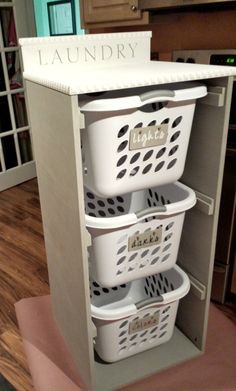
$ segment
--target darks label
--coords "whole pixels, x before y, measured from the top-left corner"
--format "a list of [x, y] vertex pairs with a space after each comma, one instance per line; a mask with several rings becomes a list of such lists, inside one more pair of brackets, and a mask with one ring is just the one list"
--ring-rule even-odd
[[133, 251], [138, 250], [142, 248], [149, 247], [159, 244], [161, 242], [162, 232], [162, 228], [160, 227], [154, 230], [145, 232], [142, 234], [137, 234], [130, 237], [129, 236], [128, 243], [128, 251]]
[[129, 148], [130, 150], [134, 150], [151, 147], [162, 145], [166, 143], [168, 132], [168, 124], [160, 124], [162, 125], [155, 126], [151, 126], [143, 128], [137, 128], [131, 129], [130, 133]]
[[135, 320], [129, 323], [129, 334], [133, 334], [152, 327], [159, 324], [159, 320], [160, 316], [159, 312], [155, 314], [154, 315], [148, 316], [144, 318]]

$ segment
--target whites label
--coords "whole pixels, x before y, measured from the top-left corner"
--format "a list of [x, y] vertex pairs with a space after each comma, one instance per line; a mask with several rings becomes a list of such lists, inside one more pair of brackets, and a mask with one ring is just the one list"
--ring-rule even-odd
[[147, 247], [151, 247], [151, 246], [159, 244], [161, 241], [162, 231], [161, 227], [159, 227], [154, 230], [146, 232], [142, 234], [137, 234], [130, 237], [129, 236], [128, 243], [128, 251], [132, 251]]
[[130, 133], [129, 148], [131, 150], [133, 150], [145, 148], [162, 145], [166, 143], [167, 138], [168, 134], [168, 124], [160, 124], [162, 125], [154, 126], [150, 126], [143, 128], [137, 128], [131, 129]]
[[142, 319], [135, 320], [129, 323], [129, 334], [133, 334], [152, 327], [159, 324], [159, 312], [155, 314], [144, 318]]

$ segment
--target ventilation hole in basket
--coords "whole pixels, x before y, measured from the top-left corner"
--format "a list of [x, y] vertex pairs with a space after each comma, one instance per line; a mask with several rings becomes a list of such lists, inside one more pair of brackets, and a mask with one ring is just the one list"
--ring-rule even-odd
[[153, 294], [155, 291], [155, 287], [153, 283], [151, 283], [151, 287]]
[[156, 294], [157, 296], [161, 296], [160, 292], [159, 291], [157, 287], [156, 290]]
[[165, 308], [162, 312], [163, 314], [167, 313], [170, 309], [172, 307], [169, 306]]
[[156, 124], [156, 120], [151, 121], [148, 125], [149, 126], [155, 126]]
[[165, 252], [166, 251], [171, 247], [172, 243], [170, 243], [164, 247], [162, 251]]
[[174, 234], [171, 233], [167, 235], [164, 239], [164, 241], [168, 241], [172, 236]]
[[144, 268], [144, 266], [145, 268], [148, 262], [144, 262], [146, 263], [141, 263], [139, 266], [140, 269]]
[[122, 206], [118, 206], [117, 209], [119, 212], [123, 213], [125, 211], [123, 207]]
[[115, 287], [110, 288], [114, 291], [117, 291], [118, 289], [119, 288], [115, 286]]
[[132, 169], [129, 175], [131, 176], [135, 176], [138, 172], [140, 167], [138, 166], [136, 166], [136, 167]]
[[116, 198], [118, 202], [123, 203], [124, 203], [124, 198], [120, 196], [117, 196]]
[[161, 262], [163, 263], [168, 260], [169, 256], [170, 258], [170, 253], [166, 254], [162, 259]]
[[123, 284], [119, 286], [122, 288], [126, 288], [127, 285], [125, 284]]
[[118, 270], [116, 274], [117, 276], [123, 274], [124, 271], [122, 270]]
[[100, 287], [100, 285], [96, 282], [95, 281], [92, 283], [94, 287]]
[[123, 339], [119, 341], [119, 345], [120, 345], [124, 344], [127, 340], [127, 338], [123, 338]]
[[115, 213], [115, 210], [111, 208], [108, 208], [108, 212], [112, 215], [116, 214]]
[[127, 347], [125, 346], [124, 346], [120, 348], [118, 354], [121, 354], [125, 352], [123, 351], [125, 351]]
[[126, 259], [126, 257], [124, 256], [122, 257], [117, 261], [116, 265], [119, 265], [123, 263]]
[[166, 315], [161, 319], [161, 323], [165, 322], [169, 317], [171, 315], [168, 314]]
[[137, 252], [133, 254], [132, 254], [130, 258], [129, 257], [128, 262], [132, 262], [136, 257], [138, 253]]
[[147, 250], [146, 250], [142, 253], [141, 254], [141, 258], [143, 258], [149, 253], [149, 249]]
[[101, 200], [98, 200], [97, 203], [100, 207], [105, 207], [105, 203]]
[[167, 287], [169, 287], [169, 282], [167, 278], [165, 277], [164, 276], [164, 280]]
[[123, 137], [126, 133], [128, 131], [129, 127], [130, 126], [126, 125], [124, 126], [119, 130], [118, 134], [118, 138], [119, 138]]
[[154, 327], [150, 332], [150, 334], [152, 334], [157, 331], [158, 327]]
[[95, 197], [93, 193], [89, 192], [86, 193], [86, 194], [89, 199], [94, 199]]
[[158, 203], [159, 201], [159, 196], [157, 192], [155, 192], [155, 197], [157, 201]]
[[95, 209], [96, 208], [94, 204], [91, 202], [90, 202], [87, 204], [90, 209]]
[[102, 288], [102, 291], [105, 293], [109, 293], [109, 289], [107, 288]]
[[125, 175], [127, 170], [125, 168], [124, 170], [120, 171], [117, 176], [116, 179], [122, 179]]
[[142, 333], [140, 335], [141, 338], [145, 336], [148, 332], [148, 330], [147, 330]]
[[153, 154], [154, 151], [152, 150], [150, 150], [144, 155], [143, 160], [144, 161], [148, 160]]
[[161, 123], [162, 124], [168, 124], [170, 120], [170, 118], [168, 118], [164, 119]]
[[163, 168], [161, 167], [163, 167], [165, 162], [163, 161], [162, 161], [156, 166], [155, 171], [156, 172], [157, 172]]
[[165, 286], [163, 287], [164, 293], [167, 293], [167, 290]]
[[165, 329], [166, 327], [167, 329], [168, 323], [166, 323], [164, 324], [160, 327], [160, 331]]
[[172, 161], [168, 164], [167, 169], [171, 169], [176, 163], [177, 161], [176, 157], [175, 159], [171, 160]]
[[114, 205], [115, 203], [113, 199], [112, 198], [108, 198], [107, 201], [110, 205]]
[[172, 222], [168, 224], [165, 229], [166, 231], [172, 228], [174, 224], [174, 222]]
[[131, 265], [128, 269], [128, 272], [131, 272], [135, 270], [135, 267], [131, 267]]
[[136, 128], [142, 128], [143, 127], [143, 123], [141, 122], [137, 124], [133, 127]]
[[160, 290], [162, 290], [162, 285], [160, 280], [158, 280], [158, 285]]
[[125, 336], [124, 335], [128, 332], [124, 331], [121, 331], [120, 335], [119, 333], [119, 337]]
[[119, 329], [123, 328], [124, 327], [128, 324], [128, 320], [126, 320], [119, 325]]
[[175, 145], [169, 152], [169, 156], [171, 156], [178, 150], [179, 146], [177, 145]]
[[166, 331], [162, 332], [159, 336], [159, 338], [161, 338], [168, 332]]
[[146, 294], [148, 295], [148, 290], [146, 286], [145, 287], [144, 289]]
[[152, 204], [149, 198], [148, 197], [147, 202], [149, 207], [153, 206], [152, 205]]
[[122, 247], [118, 249], [117, 253], [118, 255], [125, 251], [125, 250], [127, 246], [126, 245], [122, 246]]
[[117, 167], [122, 166], [120, 165], [124, 164], [125, 160], [126, 162], [127, 156], [128, 155], [124, 155], [118, 160], [117, 165]]
[[106, 214], [103, 210], [99, 210], [98, 213], [101, 217], [105, 217], [106, 215]]
[[137, 345], [137, 343], [135, 342], [131, 344], [128, 349], [130, 351], [134, 349]]
[[149, 165], [145, 166], [142, 172], [142, 174], [146, 174], [147, 173], [151, 170], [152, 166], [152, 164], [147, 164]]
[[[135, 334], [130, 337], [130, 341], [132, 341], [137, 338], [138, 334]], [[133, 319], [133, 321], [140, 319], [138, 317], [137, 319]]]
[[154, 342], [154, 341], [157, 337], [158, 335], [157, 334], [152, 336], [151, 336], [149, 341], [150, 343]]
[[162, 148], [158, 151], [156, 155], [156, 159], [160, 158], [165, 152], [166, 150], [165, 146], [164, 148]]
[[146, 277], [145, 281], [148, 287], [149, 287], [149, 279], [147, 278]]
[[136, 162], [139, 158], [141, 154], [139, 153], [141, 152], [138, 152], [136, 153], [132, 156], [130, 160], [130, 164], [132, 164]]
[[144, 318], [149, 317], [151, 315], [149, 312], [147, 313], [142, 317]]
[[153, 265], [157, 263], [159, 259], [159, 257], [155, 257], [151, 262], [151, 265]]
[[147, 339], [143, 339], [142, 341], [141, 339], [140, 346], [143, 346], [147, 341]]
[[93, 290], [94, 295], [99, 296], [101, 295], [100, 291], [96, 290]]
[[153, 197], [153, 193], [151, 189], [148, 189], [149, 194], [152, 198]]
[[182, 118], [184, 117], [180, 116], [178, 117], [174, 120], [172, 124], [172, 128], [174, 128], [178, 126], [182, 120]]
[[180, 135], [180, 131], [176, 131], [178, 132], [175, 132], [172, 136], [170, 140], [170, 142], [174, 142], [176, 139], [177, 141], [177, 139]]
[[152, 255], [156, 254], [160, 249], [160, 246], [156, 247], [152, 250]]
[[171, 290], [175, 290], [175, 288], [173, 284], [172, 283], [170, 284]]
[[127, 140], [123, 141], [119, 146], [118, 145], [117, 152], [121, 152], [125, 149], [128, 144], [128, 141]]

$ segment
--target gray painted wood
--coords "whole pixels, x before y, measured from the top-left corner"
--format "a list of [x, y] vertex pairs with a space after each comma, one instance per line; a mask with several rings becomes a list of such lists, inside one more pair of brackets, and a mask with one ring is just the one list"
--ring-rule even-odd
[[56, 322], [75, 360], [82, 378], [88, 389], [93, 389], [93, 377], [92, 373], [93, 361], [92, 327], [90, 313], [87, 252], [88, 237], [85, 228], [83, 189], [80, 149], [80, 132], [77, 97], [63, 94], [27, 81], [27, 95], [30, 103], [29, 107], [36, 161], [46, 249], [53, 309]]

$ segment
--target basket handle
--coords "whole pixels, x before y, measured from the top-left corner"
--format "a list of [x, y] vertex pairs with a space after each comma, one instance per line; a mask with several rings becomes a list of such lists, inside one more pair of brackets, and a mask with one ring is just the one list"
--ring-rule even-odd
[[151, 306], [158, 304], [163, 303], [164, 299], [162, 295], [159, 296], [150, 298], [149, 298], [142, 300], [134, 304], [136, 305], [137, 310], [140, 310], [148, 307]]
[[145, 104], [149, 103], [153, 103], [157, 101], [171, 100], [168, 98], [174, 98], [175, 96], [175, 91], [171, 90], [153, 90], [155, 91], [150, 91], [143, 93], [139, 95], [140, 100]]
[[164, 205], [162, 206], [152, 207], [143, 209], [136, 212], [135, 213], [137, 219], [146, 218], [150, 216], [152, 216], [165, 213], [167, 211], [167, 207]]

